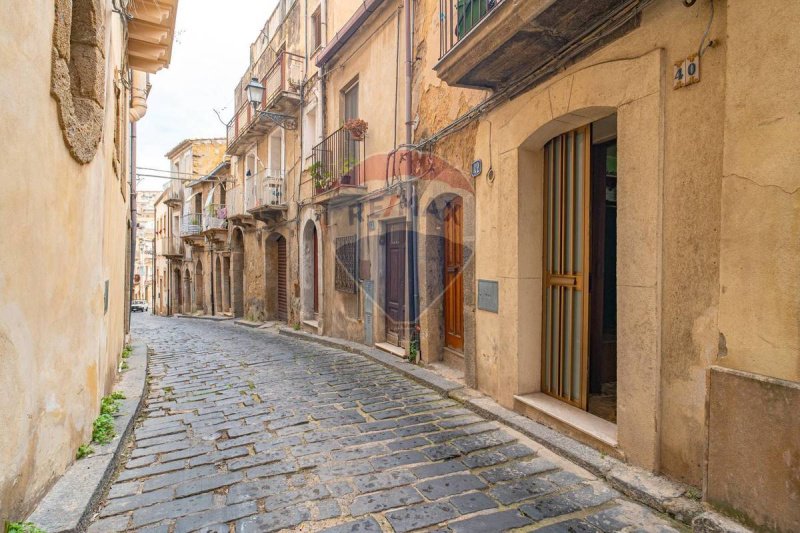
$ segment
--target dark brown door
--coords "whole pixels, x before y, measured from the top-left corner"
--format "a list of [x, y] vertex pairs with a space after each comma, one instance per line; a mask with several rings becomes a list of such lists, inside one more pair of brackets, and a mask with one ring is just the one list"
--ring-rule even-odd
[[398, 344], [402, 335], [402, 327], [405, 317], [405, 222], [400, 222], [387, 224], [386, 235], [386, 276], [385, 280], [386, 308], [386, 323], [387, 341]]
[[286, 285], [287, 279], [287, 251], [285, 238], [281, 236], [277, 241], [278, 256], [277, 297], [277, 314], [280, 321], [288, 321], [288, 310]]
[[318, 292], [319, 284], [319, 264], [318, 237], [316, 227], [314, 227], [313, 230], [313, 309], [314, 313], [319, 313], [319, 296]]
[[457, 350], [463, 350], [463, 280], [462, 276], [463, 258], [463, 208], [461, 199], [457, 198], [447, 204], [444, 215], [444, 305], [445, 341], [447, 347]]

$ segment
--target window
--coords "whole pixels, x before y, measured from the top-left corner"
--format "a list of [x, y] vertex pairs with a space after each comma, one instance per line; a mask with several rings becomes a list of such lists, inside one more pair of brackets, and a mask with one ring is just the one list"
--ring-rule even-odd
[[312, 157], [312, 149], [317, 143], [317, 113], [316, 104], [313, 104], [306, 112], [303, 121], [303, 155], [305, 161]]
[[358, 118], [358, 81], [353, 81], [347, 88], [342, 91], [343, 95], [343, 122], [352, 119]]
[[311, 38], [312, 36], [311, 50], [314, 51], [321, 46], [322, 42], [321, 23], [321, 16], [320, 7], [318, 7], [311, 16]]

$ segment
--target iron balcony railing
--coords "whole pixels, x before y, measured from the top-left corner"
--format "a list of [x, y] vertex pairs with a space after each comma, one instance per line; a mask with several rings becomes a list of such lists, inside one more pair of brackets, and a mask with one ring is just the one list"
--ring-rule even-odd
[[286, 184], [285, 175], [282, 170], [275, 170], [267, 169], [257, 175], [246, 178], [246, 209], [251, 210], [263, 207], [281, 207], [286, 205]]
[[[280, 52], [274, 62], [263, 77], [259, 76], [257, 72], [255, 74], [265, 88], [264, 98], [259, 109], [264, 110], [270, 109], [279, 97], [287, 94], [299, 97], [299, 93], [303, 80], [303, 57], [286, 52]], [[229, 146], [239, 138], [249, 127], [258, 115], [248, 101], [244, 101], [239, 107], [227, 127], [227, 142]]]
[[223, 229], [227, 227], [228, 208], [226, 204], [210, 204], [204, 208], [203, 218], [202, 221], [203, 231], [215, 229]]
[[203, 217], [201, 213], [184, 214], [181, 220], [181, 236], [187, 236], [196, 235], [202, 232], [202, 227]]
[[350, 131], [341, 127], [312, 149], [312, 164], [309, 169], [314, 186], [314, 195], [323, 193], [341, 186], [362, 186], [364, 182], [365, 141], [361, 139], [354, 139]]
[[161, 237], [158, 242], [158, 247], [159, 255], [164, 256], [182, 256], [184, 252], [184, 247], [180, 236], [173, 236]]
[[447, 54], [452, 48], [462, 40], [488, 15], [504, 0], [440, 0], [440, 58]]

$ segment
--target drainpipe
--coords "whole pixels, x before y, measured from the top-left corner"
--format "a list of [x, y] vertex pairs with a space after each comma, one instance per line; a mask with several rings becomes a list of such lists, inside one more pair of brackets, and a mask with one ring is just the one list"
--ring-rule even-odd
[[[417, 356], [419, 361], [420, 354], [417, 329], [418, 325], [418, 296], [419, 292], [418, 281], [417, 248], [417, 207], [416, 188], [415, 184], [410, 183], [406, 191], [406, 198], [408, 213], [410, 219], [409, 234], [407, 241], [409, 289], [409, 313], [412, 330], [411, 335], [411, 342], [416, 341], [418, 351]], [[404, 12], [405, 56], [405, 150], [405, 174], [407, 180], [411, 180], [413, 167], [411, 150], [412, 138], [412, 86], [413, 62], [412, 0], [405, 0], [403, 8]]]
[[129, 297], [129, 305], [127, 310], [128, 316], [128, 323], [130, 328], [131, 308], [134, 292], [135, 259], [136, 245], [136, 227], [137, 223], [136, 202], [137, 197], [136, 184], [136, 122], [131, 122], [130, 127], [131, 144], [130, 171], [130, 192], [129, 196], [130, 208], [130, 259], [129, 288], [130, 292]]
[[148, 74], [135, 70], [131, 70], [131, 100], [129, 112], [129, 117], [131, 122], [135, 122], [141, 119], [147, 113], [147, 98], [150, 88]]
[[151, 288], [151, 295], [152, 299], [151, 314], [155, 315], [156, 299], [156, 245], [156, 238], [154, 234], [152, 245], [152, 252], [151, 256], [152, 260]]

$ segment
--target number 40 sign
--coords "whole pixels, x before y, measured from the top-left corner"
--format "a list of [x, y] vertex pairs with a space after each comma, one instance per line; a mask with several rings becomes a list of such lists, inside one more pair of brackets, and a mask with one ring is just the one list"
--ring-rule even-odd
[[696, 83], [700, 82], [700, 55], [694, 54], [681, 61], [674, 63], [673, 88], [677, 89]]

